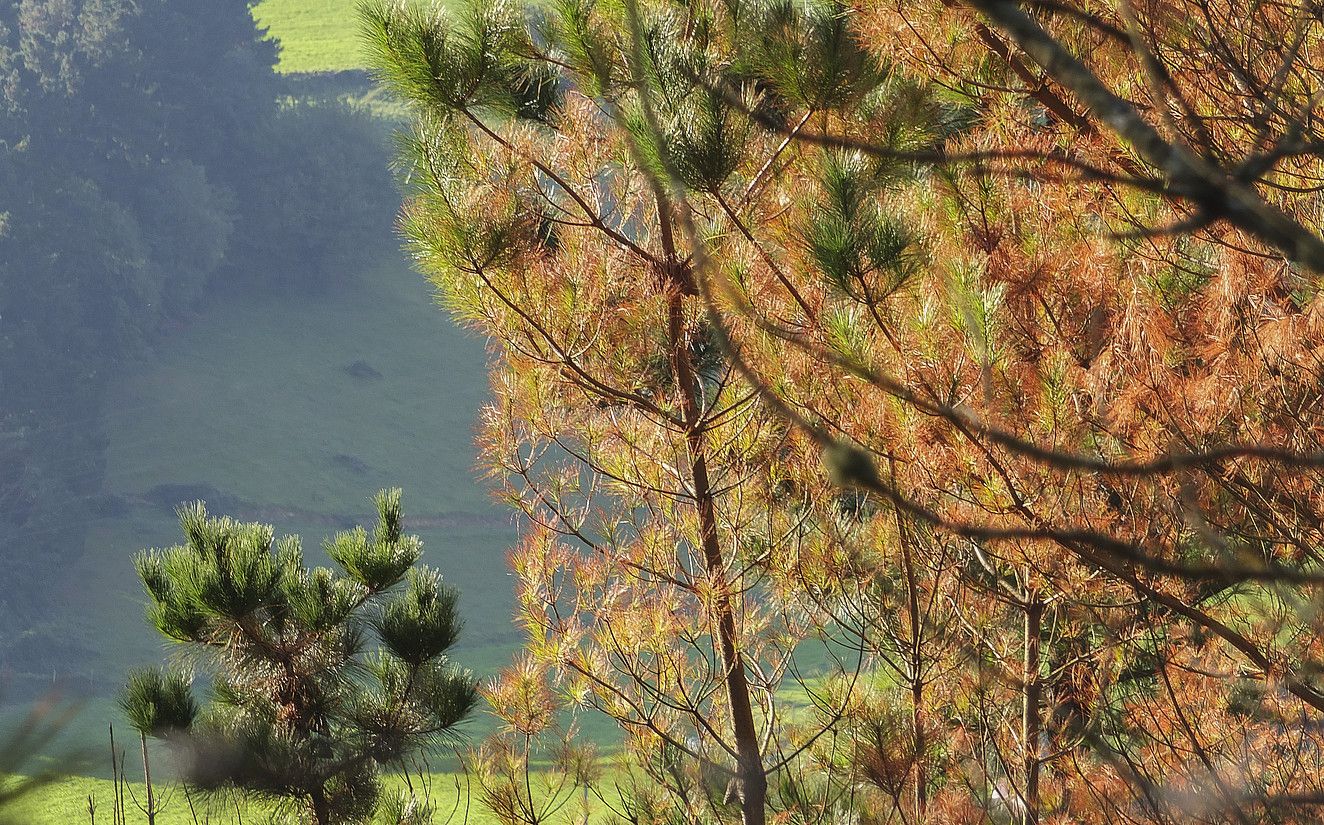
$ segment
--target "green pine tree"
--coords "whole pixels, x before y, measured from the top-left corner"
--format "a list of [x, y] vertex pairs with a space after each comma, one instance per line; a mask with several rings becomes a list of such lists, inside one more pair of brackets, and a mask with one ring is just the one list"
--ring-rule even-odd
[[203, 789], [231, 789], [280, 803], [305, 821], [321, 824], [364, 821], [377, 806], [380, 767], [395, 766], [451, 738], [478, 701], [474, 679], [451, 664], [446, 654], [459, 636], [457, 595], [434, 570], [420, 565], [421, 541], [403, 533], [399, 489], [377, 495], [378, 523], [372, 534], [360, 528], [336, 534], [324, 547], [339, 569], [306, 567], [298, 537], [275, 540], [271, 526], [210, 517], [201, 502], [180, 509], [184, 545], [140, 554], [135, 563], [149, 597], [148, 618], [165, 637], [181, 646], [210, 682], [210, 700], [200, 707], [192, 697], [192, 674], [173, 668], [133, 674], [120, 702], [133, 726], [148, 736], [167, 739], [189, 755], [188, 781]]

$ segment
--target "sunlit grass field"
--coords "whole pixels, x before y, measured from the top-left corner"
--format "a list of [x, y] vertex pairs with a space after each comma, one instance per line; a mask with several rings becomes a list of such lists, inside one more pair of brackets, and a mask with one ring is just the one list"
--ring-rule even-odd
[[[28, 775], [53, 771], [66, 775], [38, 788], [0, 811], [0, 823], [7, 825], [90, 825], [89, 798], [95, 808], [95, 822], [111, 822], [115, 790], [111, 777], [107, 720], [118, 716], [112, 700], [99, 698], [86, 703], [41, 757], [23, 763]], [[287, 825], [290, 820], [274, 816], [272, 804], [234, 794], [208, 796], [197, 792], [187, 793], [178, 781], [170, 748], [149, 739], [156, 798], [164, 803], [156, 818], [157, 825]], [[436, 822], [457, 825], [495, 825], [500, 821], [484, 809], [482, 786], [475, 772], [466, 772], [453, 750], [435, 754], [425, 774], [411, 773], [407, 786], [403, 775], [382, 774], [383, 800], [411, 788], [416, 797], [431, 800]], [[540, 806], [558, 805], [565, 822], [582, 822], [586, 804], [590, 823], [608, 821], [612, 812], [603, 802], [567, 783], [565, 773], [552, 769], [542, 756], [534, 756], [529, 788]], [[147, 822], [144, 813], [134, 805], [146, 801], [138, 737], [124, 723], [116, 722], [116, 746], [124, 758], [124, 785], [128, 823]], [[611, 747], [602, 747], [594, 770], [596, 792], [619, 808], [619, 783], [625, 778], [618, 758]], [[475, 744], [495, 727], [491, 719], [480, 716], [462, 723], [464, 737], [455, 743], [462, 753], [466, 743]], [[0, 711], [0, 728], [15, 727], [26, 712]], [[0, 777], [0, 788], [23, 781], [22, 777]], [[66, 707], [55, 707], [53, 716], [63, 715]]]
[[280, 41], [282, 46], [280, 68], [283, 72], [322, 72], [361, 68], [364, 62], [358, 40], [359, 24], [356, 10], [358, 0], [261, 0], [254, 10], [255, 17], [260, 25], [268, 28], [270, 35]]
[[[10, 821], [24, 825], [73, 825], [90, 822], [88, 803], [90, 797], [96, 808], [96, 822], [110, 822], [114, 789], [110, 779], [77, 775], [41, 788], [39, 793], [18, 803], [9, 811]], [[260, 802], [247, 801], [230, 796], [222, 798], [186, 797], [180, 786], [166, 783], [156, 789], [165, 795], [166, 804], [155, 820], [158, 825], [265, 825], [289, 820], [273, 819], [270, 807]], [[457, 825], [497, 825], [500, 821], [480, 806], [472, 778], [457, 772], [436, 772], [427, 776], [436, 822]], [[563, 793], [562, 821], [579, 821], [585, 806], [580, 795]], [[610, 811], [590, 796], [588, 803], [590, 822], [601, 822], [610, 819]], [[126, 804], [129, 823], [146, 822], [145, 818], [130, 797]], [[400, 777], [386, 776], [383, 784], [387, 794], [404, 785]], [[144, 795], [142, 782], [131, 783], [133, 793], [141, 802]], [[536, 788], [541, 778], [535, 777], [535, 799], [544, 798]]]

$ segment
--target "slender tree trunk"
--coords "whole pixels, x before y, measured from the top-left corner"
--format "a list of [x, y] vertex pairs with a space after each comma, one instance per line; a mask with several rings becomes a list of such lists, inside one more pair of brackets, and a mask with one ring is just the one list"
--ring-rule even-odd
[[665, 197], [659, 193], [658, 202], [662, 239], [669, 271], [665, 273], [672, 291], [668, 306], [669, 359], [679, 392], [698, 518], [701, 551], [714, 594], [713, 610], [720, 656], [725, 675], [726, 695], [730, 707], [738, 763], [737, 774], [744, 825], [765, 825], [767, 782], [745, 665], [737, 643], [735, 611], [718, 535], [714, 498], [709, 480], [699, 398], [699, 387], [685, 331], [683, 293], [688, 288], [675, 247], [669, 206]]
[[916, 822], [925, 822], [927, 810], [927, 789], [928, 775], [925, 757], [927, 746], [924, 724], [924, 674], [922, 666], [922, 658], [924, 637], [922, 625], [923, 617], [919, 599], [918, 582], [907, 533], [898, 512], [897, 516], [903, 565], [907, 586], [907, 605], [910, 627], [909, 649], [907, 654], [912, 711], [912, 723], [915, 764], [914, 811]]
[[923, 684], [921, 679], [914, 678], [911, 684], [912, 722], [914, 733], [915, 761], [915, 778], [914, 801], [916, 821], [921, 823], [926, 820], [927, 810], [927, 790], [928, 774], [925, 753], [927, 746], [923, 717]]
[[146, 802], [145, 813], [147, 817], [148, 825], [155, 825], [156, 817], [156, 807], [150, 769], [150, 764], [146, 734], [140, 731], [140, 740], [146, 788]]
[[1024, 752], [1023, 757], [1023, 812], [1021, 820], [1022, 825], [1038, 825], [1040, 818], [1039, 784], [1041, 763], [1040, 743], [1041, 733], [1041, 679], [1040, 644], [1044, 603], [1032, 595], [1025, 609], [1024, 642], [1022, 734]]
[[323, 787], [319, 786], [310, 792], [310, 797], [316, 822], [320, 825], [329, 825], [330, 821], [330, 811]]
[[762, 757], [743, 657], [736, 644], [737, 633], [729, 585], [726, 580], [724, 563], [717, 540], [712, 498], [709, 493], [706, 464], [701, 454], [693, 464], [696, 491], [700, 490], [700, 527], [706, 566], [715, 591], [715, 609], [721, 657], [726, 676], [727, 699], [730, 705], [738, 758], [743, 822], [747, 825], [763, 825], [766, 819], [766, 803], [767, 781], [763, 768]]
[[120, 773], [116, 751], [116, 744], [112, 723], [109, 727], [112, 767], [112, 789], [113, 793], [112, 808], [112, 825], [121, 825], [122, 820], [120, 814], [121, 803], [120, 798], [120, 784], [119, 777]]

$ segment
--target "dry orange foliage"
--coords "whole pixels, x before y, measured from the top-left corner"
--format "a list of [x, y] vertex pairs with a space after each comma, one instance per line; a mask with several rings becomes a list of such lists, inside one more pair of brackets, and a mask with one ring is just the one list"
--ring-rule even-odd
[[1321, 147], [1323, 25], [1312, 3], [1212, 0], [1021, 3], [985, 1], [596, 3], [568, 0], [541, 15], [480, 6], [457, 16], [385, 10], [373, 20], [385, 78], [417, 105], [410, 174], [417, 188], [403, 219], [423, 267], [458, 314], [494, 341], [493, 394], [479, 445], [527, 528], [512, 557], [528, 651], [568, 703], [614, 717], [666, 804], [639, 805], [635, 822], [662, 818], [882, 822], [1311, 821], [1323, 796], [1319, 619], [1322, 513]]

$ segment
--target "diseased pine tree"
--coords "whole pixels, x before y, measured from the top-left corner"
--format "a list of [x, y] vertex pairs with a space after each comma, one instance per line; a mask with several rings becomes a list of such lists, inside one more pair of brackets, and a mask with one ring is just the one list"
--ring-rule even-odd
[[[480, 433], [484, 453], [529, 524], [514, 556], [521, 621], [529, 630], [529, 650], [574, 702], [596, 708], [619, 722], [642, 765], [679, 767], [656, 768], [653, 777], [690, 819], [738, 812], [746, 824], [766, 821], [770, 779], [796, 760], [816, 733], [789, 734], [784, 687], [805, 681], [795, 658], [817, 641], [821, 660], [849, 680], [864, 662], [819, 608], [800, 596], [798, 557], [831, 553], [830, 527], [851, 517], [841, 493], [820, 477], [806, 487], [785, 476], [792, 450], [785, 425], [744, 386], [703, 316], [684, 232], [667, 189], [656, 182], [660, 148], [646, 139], [651, 97], [633, 92], [635, 85], [664, 86], [684, 76], [685, 45], [673, 19], [649, 17], [649, 46], [668, 50], [646, 55], [635, 50], [627, 7], [606, 22], [588, 5], [565, 4], [536, 32], [510, 7], [475, 3], [452, 12], [379, 3], [364, 8], [366, 28], [382, 79], [414, 107], [418, 127], [406, 138], [405, 175], [414, 193], [403, 220], [418, 261], [458, 315], [497, 342], [494, 394]], [[716, 98], [691, 99], [695, 129], [685, 150], [697, 178], [721, 187], [743, 157], [733, 123], [703, 121]], [[845, 710], [823, 707], [829, 720]]]
[[437, 572], [420, 564], [422, 542], [403, 532], [399, 489], [377, 495], [378, 523], [371, 534], [361, 528], [337, 534], [324, 548], [337, 567], [306, 567], [298, 537], [275, 540], [272, 527], [210, 517], [200, 502], [179, 512], [186, 543], [167, 550], [142, 553], [135, 561], [149, 599], [149, 621], [209, 678], [210, 699], [200, 708], [192, 695], [191, 674], [175, 668], [134, 673], [122, 694], [121, 704], [136, 730], [179, 746], [190, 756], [186, 781], [203, 790], [229, 788], [282, 805], [300, 820], [320, 824], [366, 821], [378, 804], [380, 767], [404, 767], [407, 760], [451, 740], [478, 700], [473, 678], [446, 657], [460, 630], [456, 592], [443, 584]]
[[[530, 654], [558, 675], [567, 694], [619, 720], [661, 791], [641, 818], [723, 819], [734, 795], [744, 822], [854, 816], [905, 821], [1310, 821], [1320, 790], [1318, 600], [1322, 514], [1320, 232], [1322, 25], [1311, 5], [1214, 0], [1023, 7], [1018, 2], [563, 2], [548, 7], [371, 5], [364, 14], [381, 75], [416, 111], [402, 166], [413, 193], [403, 221], [419, 262], [461, 317], [493, 338], [499, 355], [481, 447], [529, 523], [515, 562]], [[789, 720], [783, 686], [799, 673], [809, 639], [828, 640], [827, 676], [801, 682], [813, 711]], [[683, 782], [670, 768], [680, 753], [698, 766]]]

